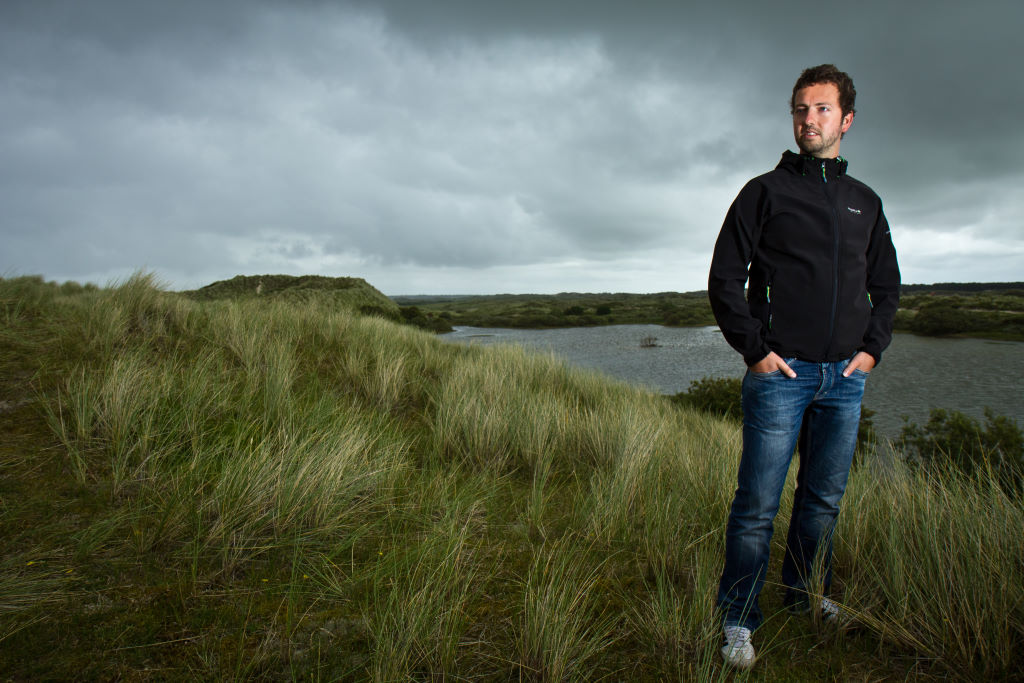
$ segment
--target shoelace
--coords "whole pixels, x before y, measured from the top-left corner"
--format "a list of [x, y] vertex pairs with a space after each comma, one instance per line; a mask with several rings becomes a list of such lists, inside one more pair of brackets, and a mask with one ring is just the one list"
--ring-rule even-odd
[[751, 639], [751, 633], [750, 629], [740, 626], [727, 626], [723, 628], [727, 643], [731, 648], [736, 649], [742, 648]]

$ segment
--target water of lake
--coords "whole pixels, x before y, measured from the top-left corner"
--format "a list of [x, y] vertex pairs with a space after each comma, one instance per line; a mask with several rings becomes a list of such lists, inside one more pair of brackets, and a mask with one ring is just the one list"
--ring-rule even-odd
[[[876, 412], [873, 420], [880, 434], [891, 437], [897, 435], [902, 424], [901, 415], [923, 426], [932, 407], [958, 410], [981, 420], [985, 405], [1016, 420], [1024, 428], [1024, 343], [966, 339], [940, 339], [897, 333], [881, 364], [870, 374], [863, 404]], [[661, 393], [672, 394], [687, 390], [691, 382], [706, 376], [740, 378], [745, 370], [741, 357], [730, 348], [716, 327], [690, 328], [671, 328], [654, 325], [623, 325], [602, 327], [525, 330], [461, 327], [440, 338], [459, 343], [511, 344], [555, 353], [574, 365], [596, 369], [610, 376], [649, 387]], [[655, 348], [641, 348], [641, 339], [651, 336], [657, 339]]]

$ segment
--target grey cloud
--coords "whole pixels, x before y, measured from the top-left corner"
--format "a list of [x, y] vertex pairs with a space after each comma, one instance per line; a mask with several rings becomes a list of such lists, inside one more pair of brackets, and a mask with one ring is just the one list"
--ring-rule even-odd
[[[187, 278], [230, 277], [241, 269], [316, 270], [360, 268], [410, 283], [411, 272], [534, 274], [538, 264], [580, 262], [594, 271], [637, 255], [667, 254], [660, 273], [641, 276], [651, 289], [702, 288], [710, 247], [729, 202], [747, 178], [769, 169], [792, 141], [786, 103], [793, 80], [803, 66], [831, 60], [852, 73], [860, 89], [856, 124], [842, 146], [853, 174], [878, 188], [894, 226], [954, 234], [968, 226], [985, 238], [1017, 245], [1021, 141], [1015, 123], [1024, 95], [1010, 70], [1024, 58], [1013, 31], [1022, 17], [1018, 6], [993, 3], [987, 12], [941, 3], [861, 4], [831, 21], [837, 6], [743, 5], [695, 10], [680, 3], [588, 3], [368, 2], [12, 2], [0, 6], [0, 230], [5, 246], [0, 272], [26, 267], [58, 277], [82, 278], [146, 266]], [[672, 278], [672, 264], [686, 261], [687, 281], [656, 286], [657, 278]], [[955, 272], [985, 272], [967, 258]], [[919, 262], [936, 269], [941, 261], [923, 253]], [[563, 270], [567, 277], [585, 277], [583, 268]]]

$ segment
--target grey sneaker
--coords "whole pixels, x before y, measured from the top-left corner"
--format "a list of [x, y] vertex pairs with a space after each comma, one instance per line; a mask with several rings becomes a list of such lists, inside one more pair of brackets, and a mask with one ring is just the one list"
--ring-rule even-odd
[[[846, 610], [841, 607], [839, 603], [829, 598], [822, 597], [820, 604], [820, 614], [822, 623], [830, 625], [840, 626], [849, 623], [852, 619], [852, 615]], [[808, 601], [793, 603], [787, 608], [790, 613], [796, 615], [808, 615], [812, 612]]]
[[736, 625], [725, 625], [723, 631], [725, 644], [721, 649], [721, 654], [727, 664], [741, 669], [748, 669], [752, 667], [756, 660], [755, 650], [751, 642], [752, 633], [750, 629]]
[[822, 598], [821, 603], [821, 613], [822, 623], [835, 626], [842, 626], [848, 624], [852, 619], [852, 615], [835, 601], [828, 598]]

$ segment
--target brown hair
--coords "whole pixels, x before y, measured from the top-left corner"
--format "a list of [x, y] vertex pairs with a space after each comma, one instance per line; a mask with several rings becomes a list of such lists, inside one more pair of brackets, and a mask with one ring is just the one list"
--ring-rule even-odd
[[839, 103], [841, 111], [844, 116], [848, 113], [855, 113], [855, 104], [856, 92], [851, 77], [830, 63], [804, 69], [793, 88], [790, 103], [791, 114], [793, 113], [795, 97], [798, 90], [812, 85], [828, 83], [835, 85], [839, 92]]

